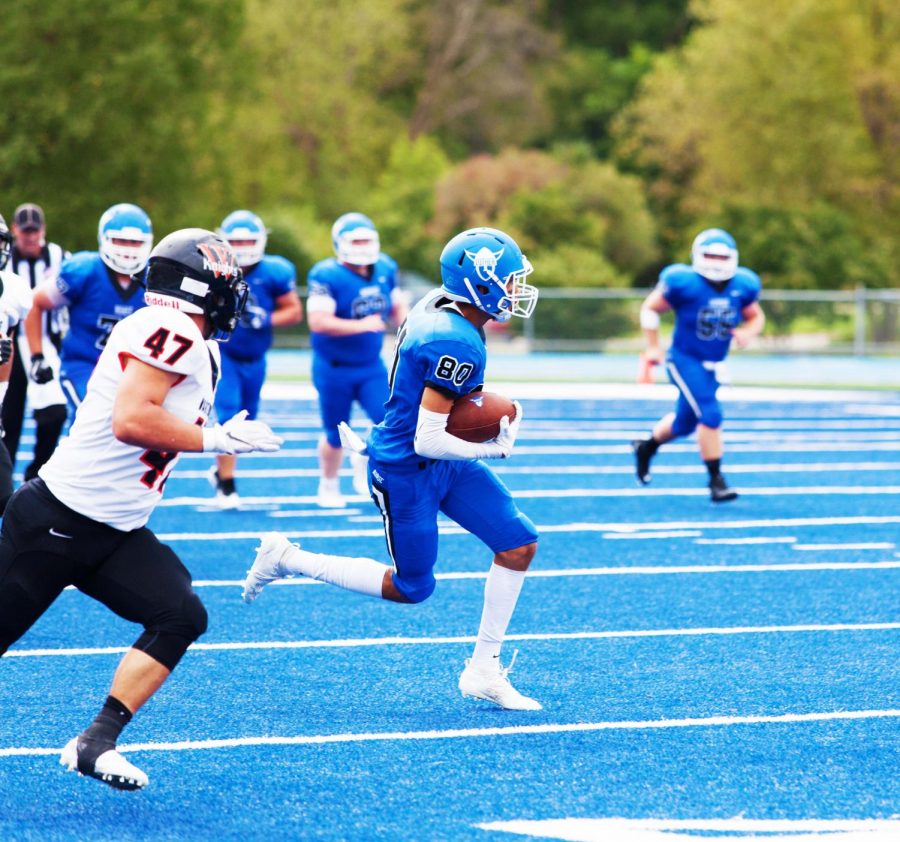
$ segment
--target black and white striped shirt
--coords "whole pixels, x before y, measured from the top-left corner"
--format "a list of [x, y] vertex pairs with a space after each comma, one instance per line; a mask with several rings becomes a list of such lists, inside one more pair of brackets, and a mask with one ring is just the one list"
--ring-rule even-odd
[[[26, 257], [21, 254], [14, 244], [6, 269], [17, 274], [28, 282], [32, 290], [40, 286], [47, 280], [55, 278], [63, 261], [72, 255], [63, 249], [60, 245], [51, 242], [44, 245], [36, 257]], [[44, 335], [58, 350], [68, 326], [68, 312], [64, 307], [44, 313], [43, 330]]]

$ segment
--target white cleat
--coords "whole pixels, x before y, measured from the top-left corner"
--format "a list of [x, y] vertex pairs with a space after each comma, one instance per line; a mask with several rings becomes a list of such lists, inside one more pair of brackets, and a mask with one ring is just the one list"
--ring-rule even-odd
[[129, 762], [124, 756], [114, 749], [107, 750], [98, 756], [91, 770], [85, 767], [79, 768], [78, 757], [78, 736], [67, 743], [60, 756], [60, 763], [69, 771], [76, 771], [81, 775], [86, 775], [101, 781], [114, 788], [122, 790], [134, 790], [141, 789], [147, 785], [149, 781], [148, 776], [141, 770]]
[[542, 710], [542, 705], [534, 699], [524, 696], [514, 688], [507, 677], [515, 660], [515, 653], [509, 666], [505, 668], [499, 666], [499, 660], [496, 668], [479, 669], [468, 659], [465, 663], [465, 668], [460, 676], [458, 686], [463, 696], [485, 700], [508, 710], [520, 710], [535, 711]]
[[293, 573], [286, 570], [282, 565], [284, 558], [293, 551], [299, 548], [299, 544], [294, 544], [288, 541], [280, 532], [267, 532], [262, 535], [260, 545], [257, 549], [257, 554], [253, 564], [247, 574], [243, 587], [242, 598], [245, 603], [250, 604], [259, 596], [265, 586], [278, 579], [291, 577]]
[[323, 479], [319, 482], [316, 500], [316, 503], [319, 507], [327, 509], [341, 509], [346, 507], [346, 501], [340, 491], [339, 483], [338, 479]]
[[223, 489], [221, 484], [216, 466], [213, 466], [210, 470], [207, 475], [208, 480], [216, 492], [214, 502], [215, 506], [221, 510], [235, 510], [239, 509], [241, 505], [241, 501], [237, 492], [226, 493]]
[[236, 491], [229, 494], [220, 489], [216, 491], [215, 506], [221, 510], [238, 510], [241, 506], [241, 499]]
[[352, 482], [355, 493], [368, 498], [371, 494], [368, 483], [368, 457], [355, 452], [351, 452], [350, 457], [350, 461], [352, 469]]

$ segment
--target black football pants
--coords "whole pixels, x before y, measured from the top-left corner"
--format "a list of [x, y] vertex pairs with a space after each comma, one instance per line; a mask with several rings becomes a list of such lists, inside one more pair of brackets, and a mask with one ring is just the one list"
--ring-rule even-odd
[[106, 605], [121, 618], [144, 625], [144, 632], [133, 645], [172, 670], [191, 643], [206, 631], [207, 612], [192, 588], [190, 574], [174, 552], [145, 527], [125, 533], [72, 511], [55, 498], [41, 479], [34, 479], [18, 489], [9, 501], [0, 532], [0, 656], [34, 624], [68, 584]]

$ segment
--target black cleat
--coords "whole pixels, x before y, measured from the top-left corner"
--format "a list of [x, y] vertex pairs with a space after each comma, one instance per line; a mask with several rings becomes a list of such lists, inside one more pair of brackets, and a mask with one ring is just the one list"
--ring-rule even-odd
[[718, 503], [730, 501], [735, 499], [739, 496], [738, 493], [729, 487], [724, 477], [721, 474], [709, 481], [710, 495], [712, 502]]
[[650, 464], [652, 456], [645, 441], [641, 440], [634, 440], [631, 444], [635, 457], [635, 466], [637, 482], [641, 485], [648, 485], [651, 481]]

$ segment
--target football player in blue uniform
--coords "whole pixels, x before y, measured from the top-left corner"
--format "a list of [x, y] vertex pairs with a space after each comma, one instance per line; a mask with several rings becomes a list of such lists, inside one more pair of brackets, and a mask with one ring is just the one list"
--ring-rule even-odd
[[[500, 661], [500, 649], [530, 563], [537, 549], [537, 532], [531, 521], [519, 511], [509, 491], [482, 459], [506, 459], [513, 449], [523, 411], [517, 403], [514, 419], [502, 418], [499, 436], [487, 443], [469, 443], [448, 433], [445, 427], [455, 399], [482, 388], [486, 361], [484, 325], [493, 320], [504, 322], [512, 316], [530, 317], [539, 291], [525, 281], [532, 268], [513, 239], [501, 231], [478, 227], [457, 235], [445, 246], [440, 259], [442, 286], [415, 305], [398, 334], [385, 419], [373, 429], [368, 442], [370, 491], [382, 514], [392, 567], [369, 558], [351, 558], [306, 552], [277, 533], [264, 534], [254, 563], [244, 583], [244, 601], [252, 602], [270, 581], [298, 573], [357, 592], [401, 603], [418, 603], [430, 596], [436, 586], [433, 569], [438, 557], [438, 512], [442, 512], [485, 543], [495, 553], [485, 586], [483, 611], [474, 652], [458, 680], [462, 695], [488, 700], [507, 710], [539, 710], [542, 705], [513, 688]], [[341, 425], [342, 438], [351, 449], [360, 450], [365, 446], [346, 424]]]
[[[99, 250], [95, 252], [78, 252], [63, 263], [57, 276], [34, 290], [34, 312], [25, 327], [32, 358], [32, 371], [41, 361], [44, 353], [41, 325], [41, 313], [66, 306], [69, 314], [68, 332], [63, 339], [60, 353], [61, 365], [60, 380], [73, 414], [84, 398], [88, 381], [113, 327], [122, 319], [144, 306], [144, 289], [141, 278], [151, 251], [153, 236], [150, 217], [135, 204], [121, 203], [108, 208], [100, 218], [98, 229]], [[42, 377], [52, 376], [52, 370], [48, 368], [39, 372]]]
[[[374, 424], [380, 423], [384, 416], [384, 405], [388, 397], [387, 371], [381, 356], [384, 331], [389, 320], [398, 326], [405, 319], [407, 311], [406, 297], [396, 286], [397, 263], [381, 252], [378, 233], [372, 221], [361, 213], [352, 212], [340, 216], [331, 228], [335, 257], [320, 261], [309, 272], [307, 310], [313, 354], [312, 379], [318, 394], [323, 433], [319, 443], [320, 478], [317, 501], [323, 508], [341, 508], [346, 504], [340, 490], [338, 474], [343, 456], [337, 425], [349, 421], [353, 401], [357, 401]], [[368, 497], [365, 458], [355, 454], [351, 456], [354, 472], [354, 491]]]
[[675, 311], [675, 327], [671, 346], [665, 358], [669, 378], [680, 392], [675, 411], [658, 420], [649, 439], [633, 441], [638, 482], [645, 485], [651, 481], [650, 461], [662, 444], [697, 430], [699, 450], [709, 472], [709, 486], [712, 502], [723, 502], [735, 499], [739, 495], [727, 485], [721, 470], [723, 447], [721, 431], [722, 411], [716, 395], [719, 384], [715, 366], [726, 358], [732, 341], [741, 349], [762, 331], [766, 319], [758, 301], [762, 285], [756, 272], [738, 265], [738, 249], [732, 236], [722, 229], [707, 229], [697, 235], [692, 246], [692, 265], [674, 264], [663, 269], [656, 289], [642, 303], [640, 319], [648, 344], [644, 357], [652, 364], [659, 364], [663, 358], [659, 343], [660, 313]]
[[[257, 419], [261, 391], [266, 375], [266, 354], [273, 341], [273, 328], [297, 324], [302, 318], [302, 306], [296, 291], [296, 269], [293, 263], [280, 256], [265, 254], [268, 232], [259, 216], [247, 210], [238, 210], [227, 215], [218, 231], [232, 246], [249, 288], [248, 299], [240, 322], [229, 341], [221, 346], [222, 370], [215, 403], [216, 415], [222, 419], [231, 418], [242, 410], [247, 410], [249, 419]], [[216, 490], [216, 505], [223, 509], [235, 509], [241, 506], [235, 483], [236, 455], [221, 454], [216, 457], [217, 465], [211, 470], [210, 480]]]

